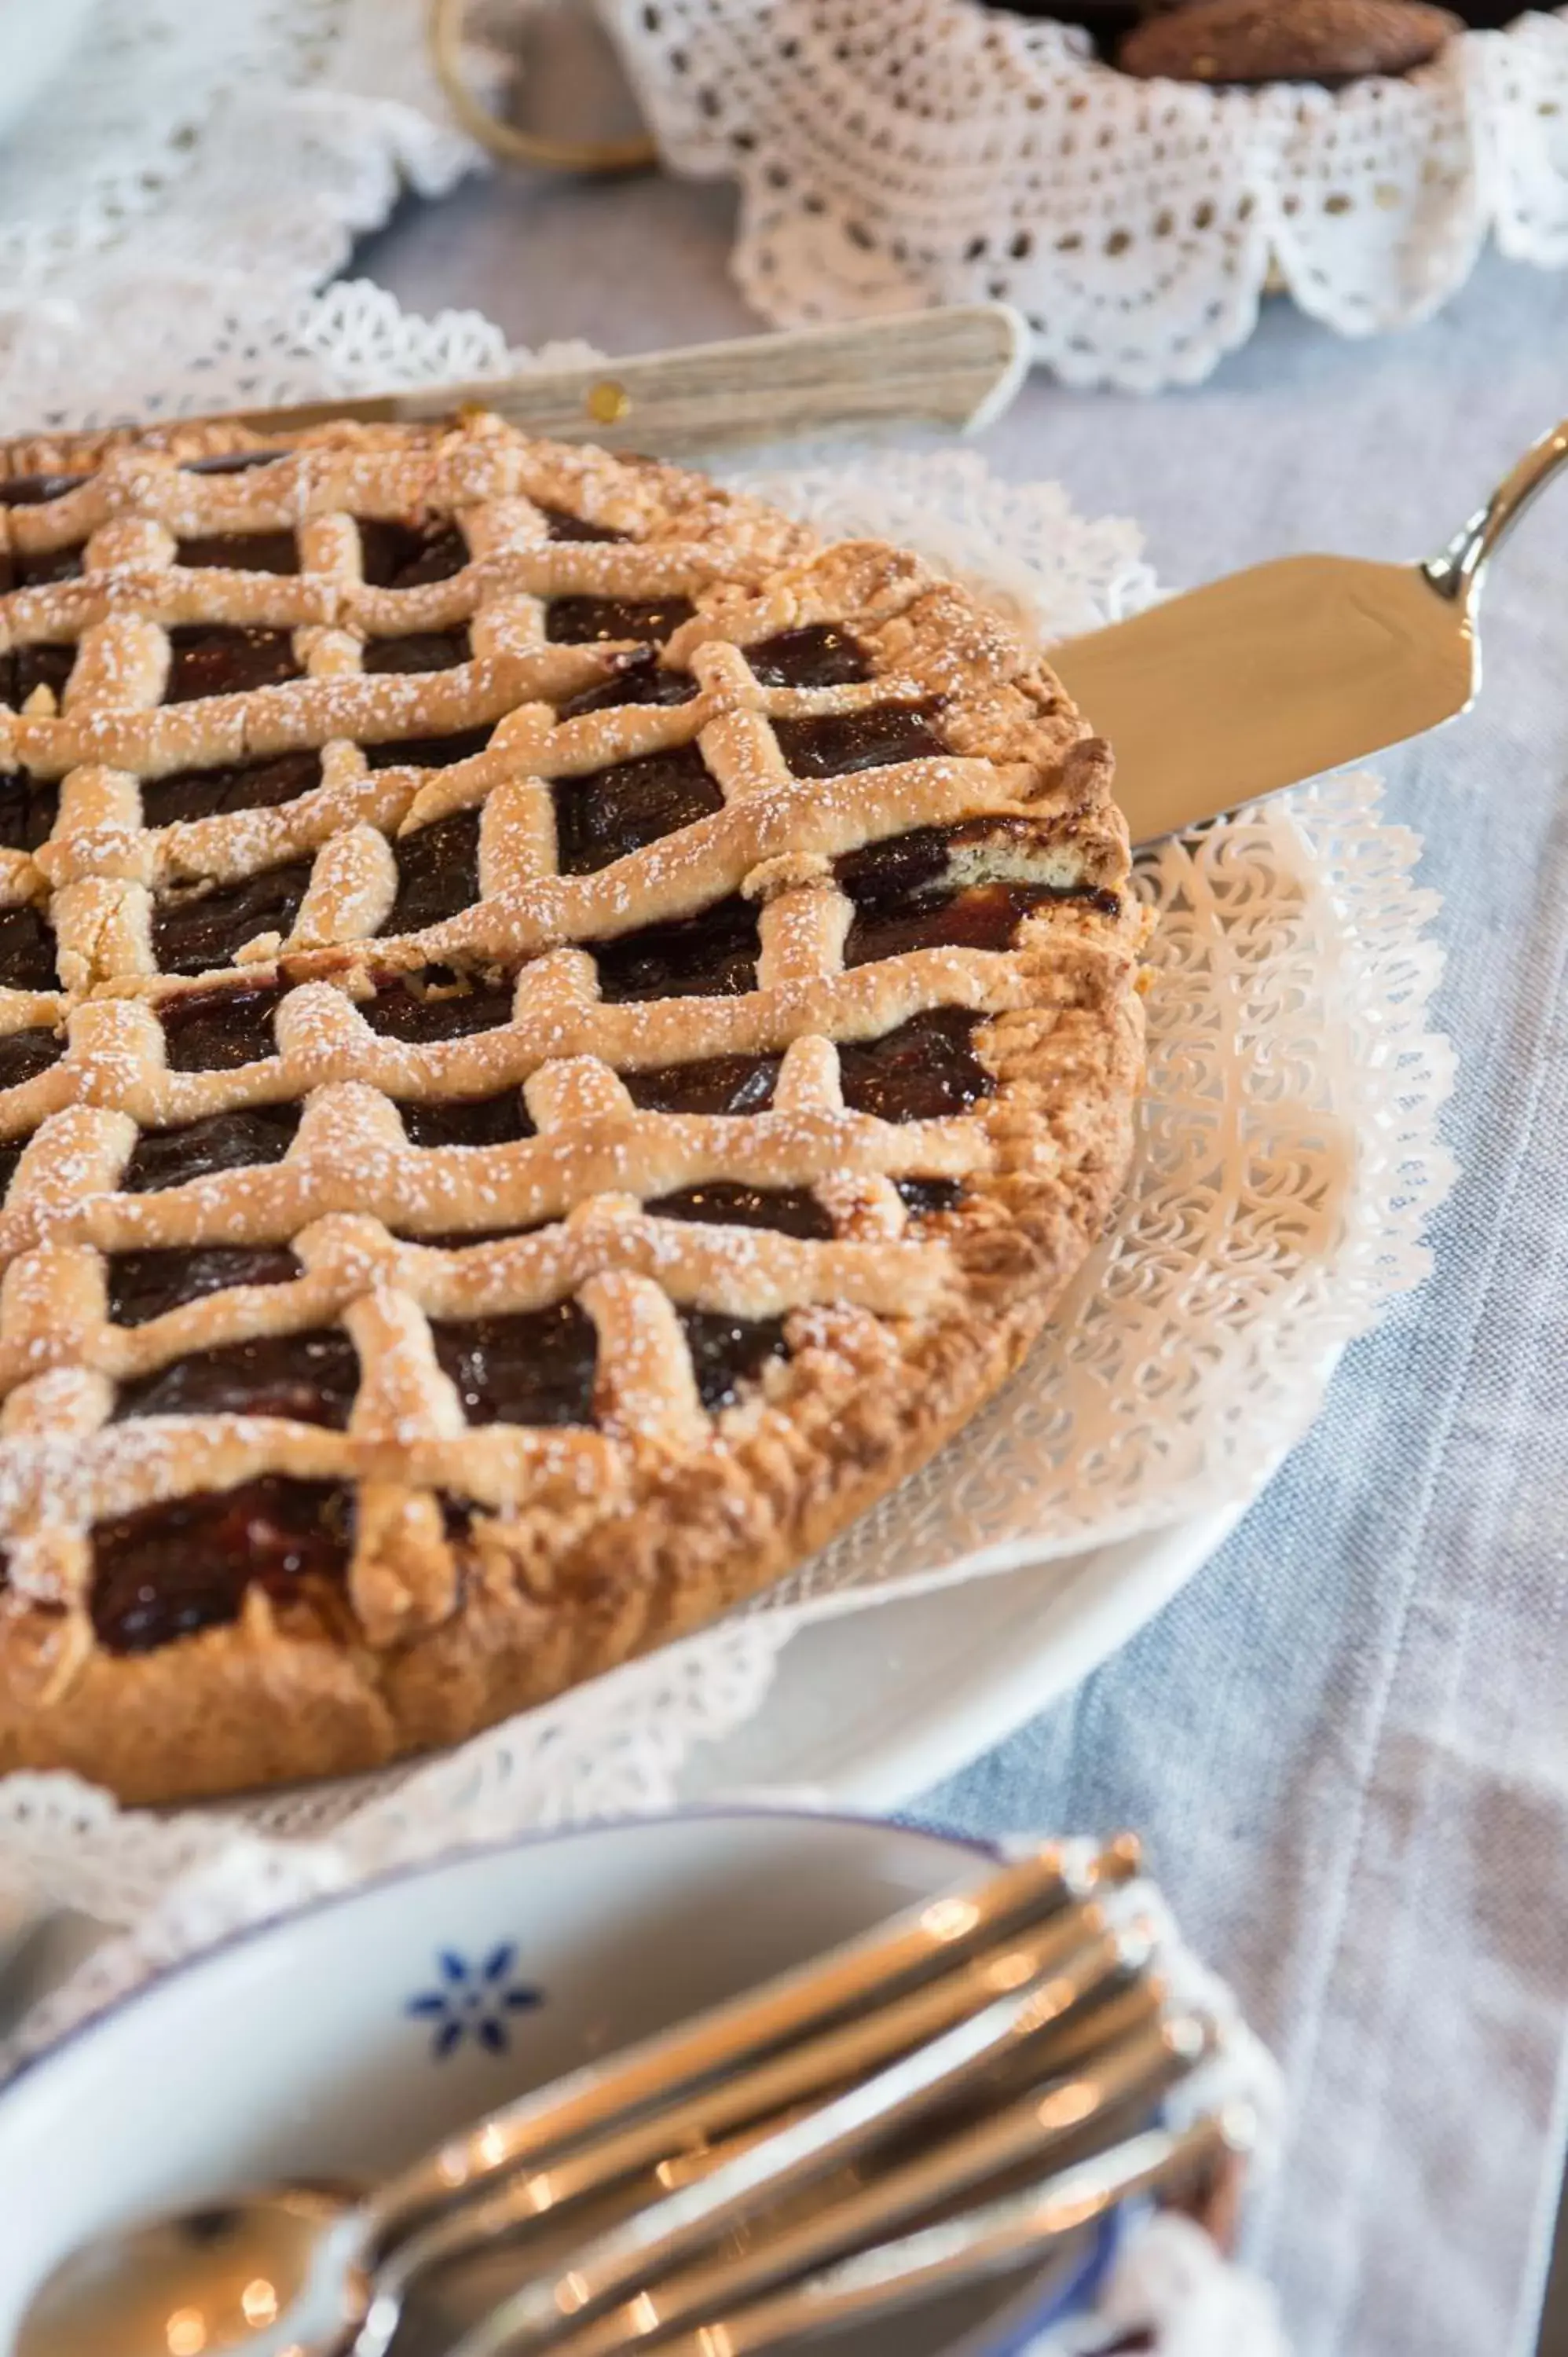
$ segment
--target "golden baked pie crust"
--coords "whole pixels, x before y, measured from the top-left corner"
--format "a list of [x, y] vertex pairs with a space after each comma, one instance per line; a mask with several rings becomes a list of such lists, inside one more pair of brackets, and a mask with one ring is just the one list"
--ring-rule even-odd
[[[68, 1023], [68, 1053], [0, 1095], [0, 1137], [29, 1138], [0, 1214], [0, 1768], [65, 1766], [144, 1802], [362, 1769], [468, 1733], [704, 1621], [762, 1587], [929, 1457], [1016, 1367], [1105, 1218], [1125, 1172], [1142, 1051], [1138, 912], [1108, 759], [1047, 668], [962, 590], [880, 544], [819, 544], [800, 525], [670, 468], [528, 441], [488, 415], [435, 429], [326, 427], [264, 446], [227, 427], [34, 446], [13, 469], [91, 468], [58, 499], [0, 510], [11, 549], [31, 557], [85, 543], [84, 574], [0, 599], [2, 646], [75, 645], [64, 697], [0, 713], [0, 768], [61, 783], [59, 818], [37, 850], [0, 852], [0, 904], [45, 909], [57, 942], [59, 991], [0, 990], [0, 1031]], [[95, 1523], [273, 1475], [355, 1487], [347, 1578], [278, 1600], [252, 1581], [233, 1619], [134, 1653], [107, 1650], [91, 1616]], [[922, 828], [940, 831], [955, 886], [1020, 877], [1051, 889], [1002, 949], [937, 943], [844, 968], [844, 861]], [[594, 1425], [471, 1426], [432, 1350], [430, 1322], [541, 1309], [572, 1297], [596, 1329]], [[327, 1326], [347, 1329], [360, 1369], [348, 1430], [246, 1414], [112, 1419], [118, 1388], [195, 1352]], [[552, 782], [695, 744], [723, 807], [590, 873], [557, 874]], [[943, 1119], [898, 1121], [843, 1108], [837, 1046], [875, 1039], [931, 1008], [970, 1009], [992, 1092]], [[736, 995], [601, 1000], [592, 950], [740, 898], [758, 909], [757, 986]], [[151, 922], [160, 897], [305, 859], [312, 874], [289, 934], [252, 940], [221, 974], [159, 974]], [[695, 678], [690, 701], [558, 711], [618, 675], [632, 644], [553, 644], [544, 624], [553, 597], [690, 602], [659, 660]], [[293, 1244], [303, 1275], [209, 1293], [134, 1327], [109, 1318], [106, 1254], [209, 1244]], [[137, 1193], [118, 1184], [138, 1135], [246, 1107], [306, 1103], [284, 1160]], [[141, 780], [298, 749], [323, 749], [321, 785], [282, 805], [145, 827]], [[239, 982], [281, 984], [275, 1055], [217, 1071], [166, 1067], [159, 1007]], [[458, 811], [479, 809], [478, 901], [416, 934], [386, 936], [398, 840]], [[182, 704], [161, 704], [171, 628], [212, 623], [290, 631], [305, 677]], [[832, 777], [792, 778], [775, 727], [894, 705], [937, 713], [946, 751]], [[512, 1021], [448, 1040], [399, 1040], [362, 1019], [373, 994], [427, 969], [517, 976]], [[736, 1115], [639, 1110], [625, 1074], [736, 1054], [783, 1056], [771, 1107]], [[783, 1321], [788, 1347], [715, 1415], [702, 1406], [679, 1313]], [[471, 560], [447, 577], [398, 589], [363, 584], [356, 519], [456, 518]], [[832, 1241], [649, 1214], [645, 1202], [712, 1184], [813, 1191]], [[413, 1146], [397, 1108], [523, 1087], [536, 1135], [499, 1146]], [[745, 649], [821, 624], [857, 640], [872, 677], [825, 687], [763, 684]], [[295, 531], [299, 574], [177, 565], [181, 536]], [[467, 626], [472, 659], [433, 673], [365, 674], [361, 656], [378, 639]], [[360, 748], [492, 726], [487, 748], [445, 768], [367, 765]], [[188, 473], [190, 459], [257, 446], [282, 455], [245, 472]], [[911, 1212], [898, 1181], [955, 1181], [951, 1208]], [[552, 510], [626, 539], [547, 538]]]

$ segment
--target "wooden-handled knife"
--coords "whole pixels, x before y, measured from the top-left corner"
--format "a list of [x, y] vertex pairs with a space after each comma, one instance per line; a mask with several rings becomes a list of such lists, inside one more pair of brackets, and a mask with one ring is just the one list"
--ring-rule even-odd
[[469, 404], [486, 407], [529, 434], [661, 456], [816, 435], [857, 434], [886, 426], [923, 424], [956, 431], [973, 431], [998, 416], [1015, 395], [1028, 364], [1027, 325], [1009, 306], [995, 303], [953, 307], [814, 329], [772, 334], [467, 383], [423, 387], [384, 395], [224, 414], [231, 421], [267, 433], [288, 432], [333, 419], [403, 422], [436, 419]]

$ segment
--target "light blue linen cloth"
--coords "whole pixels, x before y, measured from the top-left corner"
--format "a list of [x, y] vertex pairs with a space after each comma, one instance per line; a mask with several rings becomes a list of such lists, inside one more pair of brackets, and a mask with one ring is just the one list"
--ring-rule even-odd
[[[1320, 1422], [1214, 1561], [1142, 1636], [1074, 1696], [921, 1803], [923, 1813], [968, 1828], [1140, 1826], [1195, 1946], [1226, 1973], [1287, 2068], [1295, 2115], [1284, 2168], [1254, 2223], [1251, 2255], [1275, 2278], [1299, 2357], [1509, 2357], [1531, 2345], [1563, 2142], [1568, 1959], [1568, 491], [1566, 482], [1500, 559], [1485, 602], [1488, 684], [1480, 709], [1444, 735], [1387, 760], [1388, 814], [1421, 831], [1449, 966], [1434, 1011], [1460, 1054], [1447, 1135], [1465, 1174], [1436, 1226], [1434, 1275], [1343, 1361]], [[1403, 338], [1350, 345], [1274, 303], [1253, 343], [1205, 387], [1151, 402], [1069, 393], [1036, 379], [985, 445], [994, 466], [1016, 479], [1059, 478], [1080, 511], [1138, 517], [1161, 578], [1179, 585], [1298, 546], [1410, 556], [1440, 545], [1530, 438], [1568, 407], [1568, 282], [1488, 261], [1450, 311]], [[511, 177], [404, 217], [369, 249], [362, 265], [416, 309], [474, 302], [523, 341], [577, 333], [619, 350], [744, 330], [748, 322], [724, 277], [728, 199], [665, 182], [570, 186]]]

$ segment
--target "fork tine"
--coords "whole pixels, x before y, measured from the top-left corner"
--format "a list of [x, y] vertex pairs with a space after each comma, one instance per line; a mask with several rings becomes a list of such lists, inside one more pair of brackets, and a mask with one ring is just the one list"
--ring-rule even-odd
[[1086, 1843], [1052, 1844], [989, 1871], [963, 1889], [916, 1907], [820, 1958], [599, 2064], [575, 2072], [489, 2116], [383, 2186], [370, 2204], [366, 2259], [372, 2264], [426, 2212], [443, 2207], [473, 2186], [555, 2153], [655, 2101], [665, 2102], [750, 2062], [865, 2004], [939, 1973], [1009, 1933], [1128, 1878], [1115, 1845], [1098, 1854]]
[[1039, 2167], [1068, 2139], [1080, 2137], [1096, 2120], [1121, 2115], [1135, 2104], [1146, 2109], [1173, 2082], [1197, 2066], [1212, 2046], [1212, 2024], [1187, 2014], [1144, 2033], [1100, 2061], [1088, 2074], [1053, 2083], [974, 2125], [961, 2124], [913, 2158], [768, 2232], [765, 2222], [749, 2233], [742, 2247], [679, 2272], [654, 2287], [641, 2287], [631, 2303], [591, 2322], [560, 2345], [562, 2357], [608, 2357], [628, 2340], [665, 2332], [745, 2304], [779, 2285], [814, 2273], [845, 2253], [882, 2242], [899, 2230], [965, 2201], [978, 2187], [1027, 2167], [1037, 2180]]
[[[1118, 2203], [1144, 2193], [1171, 2190], [1199, 2175], [1222, 2155], [1247, 2150], [1253, 2127], [1247, 2106], [1237, 2104], [1201, 2117], [1183, 2131], [1148, 2130], [1014, 2196], [866, 2252], [726, 2315], [706, 2319], [693, 2330], [659, 2343], [660, 2357], [759, 2357], [817, 2332], [874, 2319], [977, 2281], [1035, 2263], [1056, 2244], [1068, 2244], [1068, 2275], [1080, 2252], [1083, 2232]], [[583, 2357], [575, 2341], [564, 2344], [558, 2357]]]
[[415, 2231], [387, 2255], [379, 2276], [384, 2293], [395, 2297], [430, 2268], [547, 2218], [557, 2222], [564, 2208], [636, 2171], [649, 2169], [693, 2144], [789, 2109], [808, 2098], [841, 2093], [881, 2066], [978, 2012], [999, 1995], [1032, 1985], [1066, 1964], [1108, 1928], [1098, 1902], [1068, 1905], [1038, 1925], [878, 2007], [788, 2047], [768, 2061], [579, 2145], [562, 2158], [511, 2176], [489, 2196], [453, 2207]]
[[1004, 1997], [811, 2113], [806, 2119], [744, 2152], [714, 2175], [624, 2219], [575, 2252], [570, 2267], [557, 2278], [526, 2286], [466, 2334], [454, 2357], [493, 2357], [541, 2345], [567, 2322], [585, 2318], [672, 2268], [681, 2258], [758, 2207], [826, 2174], [936, 2104], [971, 2087], [1002, 2058], [1081, 2002], [1112, 1973], [1135, 1967], [1148, 1948], [1134, 1931], [1099, 1934], [1041, 1983]]

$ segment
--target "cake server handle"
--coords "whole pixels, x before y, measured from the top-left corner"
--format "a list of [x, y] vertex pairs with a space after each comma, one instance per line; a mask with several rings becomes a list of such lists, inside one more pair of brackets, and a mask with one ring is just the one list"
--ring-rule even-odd
[[1420, 568], [1432, 587], [1463, 609], [1472, 608], [1478, 597], [1484, 569], [1493, 553], [1545, 489], [1568, 464], [1568, 418], [1535, 442], [1505, 478], [1487, 503], [1470, 518], [1444, 550]]

